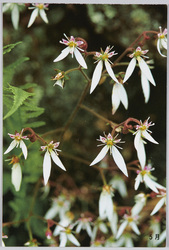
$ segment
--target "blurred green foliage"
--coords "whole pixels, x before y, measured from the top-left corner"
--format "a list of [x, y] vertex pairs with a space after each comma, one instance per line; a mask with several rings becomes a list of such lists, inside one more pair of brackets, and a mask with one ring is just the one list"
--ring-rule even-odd
[[[42, 134], [57, 129], [62, 129], [76, 105], [86, 83], [80, 72], [71, 72], [63, 90], [58, 86], [53, 87], [51, 79], [55, 74], [54, 69], [66, 70], [78, 66], [77, 62], [69, 56], [56, 64], [52, 62], [60, 53], [64, 46], [59, 43], [64, 33], [68, 36], [81, 37], [88, 42], [88, 51], [97, 51], [101, 48], [105, 49], [107, 45], [114, 45], [114, 50], [119, 53], [114, 60], [145, 30], [159, 30], [159, 26], [166, 27], [167, 19], [167, 7], [163, 5], [130, 5], [80, 4], [50, 4], [47, 13], [49, 24], [46, 24], [38, 17], [33, 25], [28, 30], [27, 25], [32, 11], [24, 8], [20, 15], [19, 30], [14, 30], [8, 13], [4, 13], [3, 28], [3, 44], [7, 45], [4, 57], [4, 114], [6, 118], [4, 122], [4, 148], [6, 149], [11, 141], [7, 133], [19, 132], [24, 126], [34, 127], [37, 133]], [[69, 194], [74, 193], [75, 185], [84, 195], [80, 200], [75, 191], [76, 203], [72, 208], [76, 218], [86, 209], [98, 216], [98, 199], [102, 183], [99, 173], [94, 169], [81, 162], [76, 161], [65, 156], [64, 153], [82, 158], [91, 162], [98, 153], [97, 143], [96, 139], [105, 132], [110, 132], [110, 127], [100, 120], [81, 108], [68, 130], [60, 147], [63, 153], [61, 158], [68, 172], [64, 173], [53, 165], [50, 180], [56, 184], [51, 187], [48, 198], [42, 199], [43, 192], [39, 190], [33, 209], [34, 213], [43, 216], [49, 208], [51, 203], [51, 199], [66, 189]], [[92, 95], [87, 94], [84, 104], [105, 117], [119, 123], [131, 116], [143, 121], [149, 117], [157, 124], [152, 128], [155, 139], [160, 143], [160, 146], [145, 145], [148, 159], [152, 160], [153, 165], [156, 169], [154, 175], [158, 177], [158, 182], [164, 185], [166, 156], [166, 131], [166, 60], [157, 53], [156, 38], [152, 36], [143, 49], [149, 49], [149, 57], [154, 60], [155, 69], [152, 70], [157, 86], [151, 86], [151, 94], [149, 103], [145, 105], [137, 69], [126, 85], [129, 101], [129, 107], [127, 111], [121, 106], [113, 117], [111, 113], [111, 97], [112, 85], [109, 78], [102, 85], [98, 86]], [[42, 177], [42, 169], [43, 155], [39, 150], [41, 145], [37, 142], [33, 144], [29, 142], [28, 159], [21, 163], [23, 176], [20, 192], [16, 193], [11, 183], [11, 174], [10, 167], [5, 161], [3, 177], [4, 192], [3, 209], [4, 222], [25, 219], [29, 215], [30, 207], [38, 180]], [[28, 239], [27, 222], [4, 228], [4, 232], [9, 238], [5, 242], [7, 246], [22, 246]], [[30, 223], [34, 236], [42, 245], [46, 245], [45, 234], [47, 226], [42, 220], [32, 218]], [[128, 199], [122, 199], [116, 194], [114, 200], [121, 206], [133, 206], [134, 187], [135, 173], [130, 172], [130, 180], [125, 179], [129, 193]], [[121, 135], [126, 142], [123, 148], [123, 154], [127, 163], [137, 158], [133, 145], [133, 137], [128, 135]], [[88, 69], [84, 72], [91, 78], [95, 65], [92, 58], [87, 58]], [[59, 141], [60, 131], [45, 137], [46, 141]], [[126, 66], [114, 67], [115, 73], [126, 70]], [[106, 177], [108, 181], [114, 176], [114, 172], [108, 170]], [[144, 246], [141, 239], [136, 241], [136, 246]], [[19, 103], [14, 90], [18, 91], [21, 98]], [[16, 112], [7, 113], [17, 104]], [[84, 239], [84, 246], [89, 246], [89, 239]], [[17, 153], [19, 149], [14, 149], [11, 153]], [[128, 56], [122, 60], [128, 62]], [[15, 46], [18, 41], [23, 42]]]

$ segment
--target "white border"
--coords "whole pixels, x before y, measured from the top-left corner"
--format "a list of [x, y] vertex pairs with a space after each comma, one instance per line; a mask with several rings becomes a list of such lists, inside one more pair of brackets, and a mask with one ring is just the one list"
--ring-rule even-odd
[[[0, 58], [0, 132], [1, 130], [0, 137], [0, 235], [2, 235], [2, 226], [1, 228], [2, 222], [2, 178], [2, 150], [3, 146], [2, 141], [3, 136], [2, 115], [3, 111], [2, 106], [3, 106], [2, 97], [2, 80], [3, 56], [2, 49], [3, 45], [2, 38], [3, 25], [2, 14], [2, 4], [5, 3], [10, 2], [25, 3], [44, 2], [48, 3], [50, 2], [48, 0], [44, 1], [45, 0], [37, 1], [32, 0], [26, 1], [20, 0], [14, 1], [2, 0], [2, 3], [0, 3], [0, 53], [1, 57]], [[50, 1], [51, 5], [52, 3], [59, 4], [120, 4], [122, 5], [129, 4], [152, 5], [154, 4], [163, 5], [167, 4], [168, 9], [168, 22], [167, 27], [169, 27], [169, 0], [113, 0], [58, 0], [52, 0], [54, 1]], [[169, 143], [168, 139], [169, 135], [169, 101], [167, 101], [166, 119], [167, 123], [166, 129], [167, 135], [167, 144], [166, 156], [167, 158], [166, 163], [167, 181], [166, 180], [167, 187], [167, 191], [169, 187], [169, 169], [168, 171], [169, 163]], [[168, 211], [166, 216], [167, 236], [166, 245], [167, 246], [162, 248], [158, 247], [156, 248], [159, 250], [169, 249], [169, 203], [168, 194], [167, 196], [167, 211]], [[99, 247], [95, 248], [89, 247], [80, 247], [80, 250], [88, 249], [105, 250], [112, 250], [128, 249], [124, 247], [113, 248]], [[169, 68], [167, 71], [167, 100], [169, 100]], [[144, 249], [148, 250], [153, 248], [146, 247], [142, 248], [134, 247], [134, 249], [144, 250]], [[38, 247], [38, 249], [51, 249], [51, 247]], [[6, 249], [18, 249], [18, 247], [10, 247], [6, 247]], [[61, 248], [64, 249], [74, 249], [74, 247], [64, 247], [66, 248]], [[168, 55], [167, 62], [167, 67], [169, 64], [169, 57]], [[25, 247], [19, 247], [21, 249], [25, 249]], [[37, 247], [33, 247], [33, 249], [37, 249]], [[169, 50], [169, 43], [168, 45], [168, 52]], [[1, 239], [0, 241], [0, 247], [1, 246]], [[5, 249], [1, 247], [0, 249]]]

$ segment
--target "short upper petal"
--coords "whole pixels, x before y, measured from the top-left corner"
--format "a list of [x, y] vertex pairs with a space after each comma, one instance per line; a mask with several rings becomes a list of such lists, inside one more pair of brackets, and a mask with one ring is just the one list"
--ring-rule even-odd
[[92, 79], [90, 91], [90, 95], [92, 93], [98, 84], [100, 80], [103, 66], [103, 62], [100, 60], [97, 64], [93, 74]]
[[96, 164], [102, 160], [105, 156], [107, 153], [109, 149], [110, 148], [106, 145], [107, 146], [104, 146], [100, 152], [90, 165], [91, 166]]
[[61, 51], [61, 54], [53, 61], [56, 62], [61, 61], [63, 59], [70, 53], [70, 51], [69, 47], [67, 47]]
[[140, 60], [138, 61], [139, 65], [140, 68], [143, 73], [144, 73], [145, 77], [147, 77], [148, 80], [155, 86], [156, 86], [156, 84], [153, 77], [151, 72], [150, 69], [145, 61], [140, 57]]
[[135, 57], [133, 58], [132, 59], [129, 64], [127, 68], [126, 73], [124, 78], [123, 83], [127, 81], [132, 74], [135, 68], [136, 64], [136, 58]]
[[48, 181], [50, 175], [51, 169], [51, 159], [50, 154], [47, 150], [44, 156], [43, 165], [43, 172], [44, 184], [46, 185]]
[[119, 169], [128, 177], [128, 174], [126, 165], [124, 160], [122, 156], [118, 150], [115, 146], [112, 146], [112, 154], [115, 162]]
[[87, 65], [82, 55], [76, 47], [74, 50], [74, 54], [76, 58], [76, 59], [78, 62], [83, 68], [87, 69]]
[[52, 150], [51, 153], [52, 160], [56, 163], [55, 164], [65, 171], [66, 171], [66, 170], [64, 166], [59, 158], [56, 153]]

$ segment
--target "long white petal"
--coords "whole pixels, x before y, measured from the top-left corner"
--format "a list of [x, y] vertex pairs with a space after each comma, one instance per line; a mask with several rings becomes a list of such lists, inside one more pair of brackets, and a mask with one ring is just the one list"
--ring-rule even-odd
[[160, 144], [158, 142], [154, 140], [154, 139], [145, 129], [142, 133], [142, 134], [146, 139], [155, 144]]
[[120, 226], [117, 233], [116, 238], [117, 239], [121, 236], [128, 223], [129, 222], [125, 220]]
[[54, 151], [51, 151], [51, 155], [52, 159], [57, 166], [58, 166], [65, 171], [66, 171], [66, 170], [64, 166], [59, 158]]
[[112, 114], [116, 114], [115, 113], [118, 108], [120, 104], [120, 98], [118, 92], [118, 83], [115, 83], [112, 90]]
[[160, 210], [160, 208], [164, 205], [165, 201], [165, 197], [164, 197], [161, 199], [160, 200], [156, 205], [150, 215], [152, 216], [153, 215]]
[[74, 54], [76, 58], [76, 59], [81, 66], [86, 69], [87, 69], [87, 65], [82, 55], [79, 51], [79, 50], [75, 48], [74, 50]]
[[80, 246], [80, 244], [76, 238], [75, 238], [73, 234], [68, 234], [67, 236], [70, 242], [71, 241], [74, 245], [79, 246]]
[[44, 156], [43, 167], [43, 171], [44, 185], [46, 185], [48, 181], [50, 175], [51, 169], [51, 158], [49, 152], [47, 151]]
[[135, 57], [133, 58], [132, 59], [129, 64], [127, 68], [126, 73], [124, 78], [123, 83], [127, 81], [132, 74], [135, 68], [136, 64], [136, 58]]
[[133, 207], [131, 210], [132, 217], [133, 216], [138, 215], [141, 211], [145, 205], [147, 203], [143, 202], [137, 202]]
[[155, 184], [156, 184], [146, 173], [143, 178], [144, 181], [147, 186], [154, 191], [154, 192], [159, 193], [158, 189], [157, 189]]
[[12, 3], [8, 3], [4, 4], [2, 9], [3, 13], [5, 12], [10, 8], [11, 4]]
[[126, 165], [122, 156], [118, 150], [115, 146], [112, 146], [112, 155], [116, 164], [123, 173], [128, 177], [128, 174]]
[[61, 54], [52, 62], [57, 62], [63, 59], [68, 55], [70, 51], [69, 47], [67, 47], [61, 51]]
[[92, 232], [90, 224], [87, 223], [86, 228], [86, 230], [90, 238], [92, 236]]
[[103, 233], [107, 234], [108, 233], [108, 229], [104, 223], [100, 223], [99, 228]]
[[10, 144], [6, 151], [3, 153], [5, 154], [9, 153], [17, 144], [16, 140], [13, 140]]
[[[162, 48], [161, 43], [161, 39], [158, 39], [157, 44], [157, 49], [159, 53], [162, 57], [166, 57], [166, 55], [162, 54], [161, 51], [161, 46]], [[164, 48], [165, 48], [165, 47], [164, 46]]]
[[103, 62], [101, 61], [99, 61], [94, 71], [92, 78], [91, 86], [90, 90], [90, 94], [92, 93], [98, 84], [100, 80], [103, 66]]
[[134, 247], [134, 246], [132, 238], [126, 238], [125, 241], [125, 247], [128, 248]]
[[80, 221], [78, 225], [76, 228], [76, 233], [80, 233], [80, 232], [82, 228], [82, 223]]
[[166, 40], [162, 39], [161, 42], [162, 47], [164, 47], [167, 51], [167, 40], [165, 39]]
[[109, 149], [110, 148], [106, 145], [107, 146], [104, 146], [100, 152], [90, 165], [91, 166], [96, 164], [102, 160], [105, 156], [107, 153]]
[[116, 212], [114, 212], [113, 215], [113, 217], [111, 221], [110, 222], [110, 226], [112, 231], [115, 236], [117, 232], [117, 231], [118, 217]]
[[126, 91], [122, 84], [119, 84], [118, 89], [119, 96], [121, 101], [123, 104], [126, 110], [127, 108], [128, 110], [128, 99]]
[[106, 211], [109, 222], [112, 220], [113, 216], [113, 203], [112, 199], [110, 195], [107, 195], [106, 206]]
[[142, 179], [141, 175], [139, 174], [138, 174], [135, 180], [135, 185], [134, 186], [135, 190], [137, 190], [139, 186]]
[[111, 67], [110, 63], [106, 60], [105, 61], [105, 66], [108, 73], [113, 80], [118, 83], [118, 81]]
[[146, 62], [141, 58], [140, 58], [139, 62], [138, 60], [139, 66], [141, 70], [150, 82], [155, 86], [156, 86], [156, 84], [153, 77], [151, 72]]
[[33, 24], [35, 20], [38, 15], [38, 8], [35, 8], [32, 13], [28, 24], [28, 28]]
[[20, 147], [22, 150], [25, 160], [27, 159], [28, 151], [27, 153], [27, 148], [24, 142], [23, 141], [22, 139], [20, 142]]
[[131, 222], [130, 225], [134, 232], [138, 235], [140, 235], [140, 232], [135, 222]]
[[67, 242], [67, 234], [65, 233], [61, 233], [60, 236], [60, 243], [59, 247], [65, 247]]
[[106, 206], [108, 206], [106, 204], [107, 198], [106, 194], [103, 192], [102, 192], [99, 199], [99, 215], [101, 219], [104, 219], [105, 217]]
[[55, 206], [52, 206], [47, 212], [44, 217], [46, 219], [52, 219], [56, 216], [59, 211], [59, 207]]
[[141, 72], [141, 82], [143, 93], [145, 98], [145, 102], [146, 104], [149, 100], [150, 94], [150, 86], [149, 82], [147, 78], [144, 74], [145, 73]]
[[11, 15], [12, 22], [15, 29], [18, 29], [19, 19], [19, 10], [17, 5], [15, 4], [12, 10]]
[[20, 189], [20, 187], [22, 179], [22, 172], [21, 167], [19, 163], [14, 163], [16, 164], [13, 164], [11, 177], [11, 181], [14, 186], [16, 191], [19, 191]]
[[45, 23], [48, 23], [48, 19], [46, 14], [44, 10], [45, 9], [40, 9], [40, 11], [39, 12], [41, 17]]
[[138, 131], [135, 136], [134, 143], [134, 145], [137, 151], [137, 155], [140, 162], [140, 164], [142, 168], [143, 169], [144, 169], [146, 162], [146, 156], [144, 144], [141, 138], [141, 134], [140, 131]]

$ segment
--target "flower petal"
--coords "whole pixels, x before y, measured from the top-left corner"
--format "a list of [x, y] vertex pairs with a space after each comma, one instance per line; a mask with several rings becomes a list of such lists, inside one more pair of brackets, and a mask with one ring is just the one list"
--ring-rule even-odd
[[135, 180], [135, 187], [134, 185], [135, 190], [137, 190], [139, 186], [142, 179], [141, 175], [139, 174], [138, 174]]
[[161, 199], [160, 200], [156, 205], [150, 215], [152, 216], [153, 215], [158, 212], [163, 205], [164, 205], [165, 201], [165, 197], [164, 197]]
[[128, 177], [128, 173], [127, 170], [126, 165], [122, 156], [118, 150], [115, 146], [112, 146], [112, 155], [116, 164], [121, 171]]
[[158, 189], [156, 187], [156, 182], [154, 182], [146, 173], [143, 178], [144, 181], [146, 185], [156, 193], [159, 193]]
[[113, 202], [111, 196], [112, 195], [107, 195], [106, 202], [106, 209], [107, 217], [110, 223], [112, 221], [113, 215]]
[[155, 86], [156, 86], [156, 84], [153, 77], [151, 72], [150, 69], [145, 61], [140, 57], [139, 62], [138, 60], [139, 66], [140, 68], [143, 73], [144, 73], [145, 77], [147, 77], [148, 80]]
[[108, 73], [113, 80], [118, 83], [118, 81], [111, 67], [110, 63], [106, 60], [105, 61], [105, 66]]
[[43, 10], [45, 9], [40, 9], [40, 11], [39, 12], [41, 17], [45, 23], [48, 23], [48, 19], [45, 11]]
[[78, 225], [76, 228], [76, 233], [80, 233], [80, 232], [82, 228], [82, 223], [80, 221]]
[[140, 235], [140, 232], [135, 222], [131, 222], [130, 225], [134, 232], [138, 235]]
[[48, 181], [50, 175], [51, 169], [51, 160], [50, 153], [47, 151], [44, 156], [43, 167], [43, 171], [44, 185], [46, 185]]
[[162, 39], [161, 42], [162, 47], [164, 47], [167, 51], [167, 39]]
[[11, 177], [11, 181], [14, 186], [16, 191], [19, 191], [20, 189], [20, 187], [22, 179], [22, 172], [21, 167], [19, 163], [14, 163], [16, 164], [13, 164]]
[[145, 103], [147, 103], [149, 99], [150, 95], [150, 86], [149, 82], [147, 78], [144, 74], [145, 73], [141, 72], [141, 83], [143, 92], [145, 99]]
[[12, 3], [6, 3], [4, 4], [2, 9], [3, 13], [5, 12], [10, 8], [11, 4]]
[[144, 169], [146, 162], [146, 156], [144, 144], [141, 138], [141, 133], [142, 132], [138, 131], [135, 136], [134, 143], [134, 145], [137, 151], [137, 155], [140, 162], [140, 164], [142, 168], [143, 169]]
[[9, 153], [17, 144], [16, 140], [13, 140], [10, 144], [6, 151], [3, 153], [5, 154]]
[[123, 104], [126, 110], [127, 108], [128, 110], [128, 99], [126, 91], [122, 84], [119, 84], [118, 89], [119, 96], [121, 101]]
[[106, 206], [107, 197], [105, 193], [103, 192], [101, 192], [99, 200], [99, 215], [101, 219], [105, 219], [106, 216], [105, 215], [106, 208], [107, 204]]
[[155, 141], [153, 137], [145, 130], [142, 132], [142, 134], [144, 137], [145, 138], [151, 142], [155, 144], [160, 144], [156, 141]]
[[66, 171], [66, 170], [61, 161], [55, 152], [52, 150], [51, 153], [52, 160], [53, 160], [55, 164], [65, 171]]
[[18, 29], [19, 19], [19, 10], [17, 4], [15, 4], [12, 10], [11, 15], [12, 22], [15, 29]]
[[22, 150], [25, 160], [27, 159], [27, 154], [28, 154], [26, 145], [25, 144], [22, 139], [20, 142], [20, 147]]
[[67, 242], [67, 234], [63, 232], [64, 233], [60, 233], [60, 243], [59, 247], [65, 247]]
[[87, 223], [86, 228], [87, 234], [88, 232], [89, 237], [92, 237], [92, 232], [91, 227], [89, 223]]
[[80, 246], [80, 244], [73, 234], [67, 234], [67, 236], [70, 242], [71, 241], [74, 245], [79, 246]]
[[129, 222], [125, 220], [120, 226], [117, 233], [116, 238], [117, 239], [121, 236], [128, 223]]
[[34, 22], [36, 18], [38, 15], [38, 8], [35, 8], [32, 13], [27, 27], [29, 28]]
[[61, 51], [61, 54], [52, 62], [56, 62], [60, 61], [66, 57], [70, 52], [70, 51], [69, 47], [67, 47]]
[[112, 114], [116, 114], [115, 113], [118, 108], [120, 104], [120, 98], [118, 92], [118, 83], [115, 83], [112, 90]]
[[76, 58], [76, 59], [81, 66], [86, 69], [87, 69], [87, 65], [84, 59], [84, 58], [77, 48], [74, 49], [74, 54]]
[[44, 217], [46, 219], [52, 219], [56, 216], [59, 211], [59, 207], [55, 206], [52, 206], [47, 212]]
[[[162, 57], [166, 57], [167, 56], [161, 53], [161, 47], [162, 47], [162, 44], [161, 44], [161, 39], [158, 39], [158, 41], [157, 41], [157, 49], [159, 53]], [[165, 48], [166, 47], [164, 43], [164, 46], [163, 47]], [[167, 42], [166, 45], [167, 45]], [[164, 47], [165, 46], [165, 47]], [[167, 48], [166, 49], [167, 49]]]
[[98, 84], [100, 80], [103, 66], [103, 62], [101, 61], [99, 61], [94, 71], [92, 78], [91, 86], [90, 90], [90, 94], [92, 93]]
[[127, 68], [126, 73], [124, 78], [123, 83], [127, 81], [132, 74], [135, 68], [136, 64], [136, 58], [134, 57], [130, 62]]
[[105, 156], [107, 153], [109, 149], [110, 148], [106, 145], [107, 146], [104, 146], [100, 152], [90, 165], [91, 166], [96, 164], [102, 160]]

